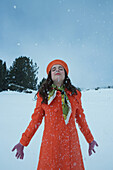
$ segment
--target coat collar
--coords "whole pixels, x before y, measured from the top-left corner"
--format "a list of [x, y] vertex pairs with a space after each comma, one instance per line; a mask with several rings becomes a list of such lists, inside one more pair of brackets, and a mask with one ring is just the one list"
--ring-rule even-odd
[[65, 92], [71, 96], [72, 94], [69, 90], [65, 89]]

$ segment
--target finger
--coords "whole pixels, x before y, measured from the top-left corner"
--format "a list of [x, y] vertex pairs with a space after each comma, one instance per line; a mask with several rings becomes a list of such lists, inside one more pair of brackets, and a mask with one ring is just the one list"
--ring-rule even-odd
[[92, 154], [92, 152], [90, 152], [89, 155], [90, 157]]
[[93, 148], [93, 152], [96, 153], [94, 149]]
[[19, 154], [17, 157], [18, 160], [19, 156]]
[[23, 155], [22, 156], [21, 154], [20, 159], [23, 159]]
[[18, 157], [19, 153], [17, 152], [15, 156], [16, 157]]
[[92, 154], [92, 152], [89, 148], [89, 156], [93, 155]]
[[20, 154], [20, 159], [23, 159], [23, 154]]
[[22, 155], [22, 160], [24, 157], [24, 152]]
[[15, 156], [17, 157], [18, 153], [18, 151]]
[[96, 146], [98, 147], [99, 146], [96, 142]]
[[12, 150], [12, 153], [15, 149], [15, 146]]
[[20, 155], [19, 153], [17, 156], [17, 160], [20, 156]]

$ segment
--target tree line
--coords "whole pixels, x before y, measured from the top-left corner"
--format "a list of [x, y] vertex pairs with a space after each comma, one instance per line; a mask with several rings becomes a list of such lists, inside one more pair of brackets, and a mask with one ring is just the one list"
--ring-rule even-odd
[[6, 90], [10, 90], [22, 92], [22, 91], [27, 92], [33, 92], [29, 90], [37, 90], [38, 88], [37, 82], [38, 80], [38, 70], [39, 68], [36, 63], [33, 63], [33, 60], [28, 57], [24, 56], [23, 56], [16, 58], [13, 62], [9, 69], [7, 69], [6, 62], [3, 62], [0, 58], [0, 92]]

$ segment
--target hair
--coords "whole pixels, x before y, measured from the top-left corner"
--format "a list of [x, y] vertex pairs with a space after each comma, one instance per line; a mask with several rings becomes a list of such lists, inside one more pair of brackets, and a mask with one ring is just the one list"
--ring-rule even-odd
[[[52, 81], [51, 74], [51, 70], [50, 70], [47, 78], [42, 84], [37, 93], [39, 92], [39, 94], [42, 98], [43, 99], [42, 102], [43, 103], [47, 104], [48, 99], [48, 95], [49, 91], [53, 90], [52, 89], [53, 79]], [[63, 84], [64, 88], [65, 88], [70, 91], [73, 96], [74, 94], [77, 95], [77, 91], [78, 89], [74, 86], [71, 84], [71, 81], [68, 76], [66, 71], [64, 68], [65, 74], [65, 78], [63, 82]]]

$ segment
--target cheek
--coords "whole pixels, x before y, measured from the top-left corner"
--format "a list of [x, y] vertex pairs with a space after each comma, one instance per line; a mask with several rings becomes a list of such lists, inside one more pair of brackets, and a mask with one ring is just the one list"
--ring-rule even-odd
[[63, 81], [65, 78], [65, 71], [62, 75]]
[[63, 76], [64, 80], [65, 78], [65, 73]]
[[51, 77], [53, 81], [54, 78], [54, 73], [51, 72]]
[[62, 79], [64, 80], [65, 79], [65, 75], [63, 75]]

